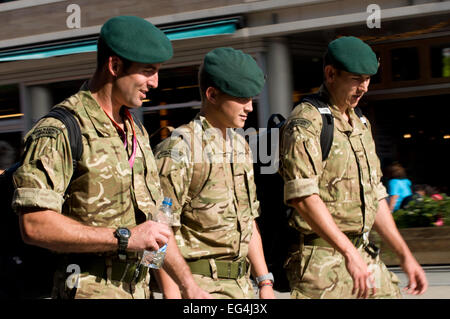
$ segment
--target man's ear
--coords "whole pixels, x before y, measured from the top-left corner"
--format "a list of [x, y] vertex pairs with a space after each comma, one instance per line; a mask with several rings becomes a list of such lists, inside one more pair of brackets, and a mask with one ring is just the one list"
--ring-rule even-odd
[[211, 104], [215, 104], [217, 103], [218, 93], [219, 93], [217, 89], [213, 87], [209, 86], [211, 87], [208, 87], [205, 93], [206, 98]]
[[108, 71], [113, 78], [116, 78], [120, 72], [120, 71], [122, 67], [122, 62], [120, 58], [116, 56], [110, 56], [108, 59], [108, 61], [107, 65]]
[[331, 65], [326, 65], [324, 69], [324, 73], [325, 79], [326, 82], [331, 83], [333, 82], [335, 78], [337, 73], [335, 68]]

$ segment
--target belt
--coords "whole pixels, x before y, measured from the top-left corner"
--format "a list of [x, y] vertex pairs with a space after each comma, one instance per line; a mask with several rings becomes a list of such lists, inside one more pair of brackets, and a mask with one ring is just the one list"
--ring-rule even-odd
[[[303, 239], [303, 244], [306, 245], [314, 246], [327, 247], [334, 248], [325, 240], [316, 234], [312, 234], [308, 235], [302, 235]], [[364, 241], [363, 234], [349, 234], [345, 233], [345, 234], [353, 244], [356, 247], [358, 247], [364, 243]]]
[[[236, 261], [214, 260], [217, 268], [217, 277], [222, 278], [233, 279], [237, 279], [243, 277], [247, 272], [248, 264], [245, 258], [240, 261]], [[197, 274], [212, 277], [211, 266], [208, 259], [201, 259], [194, 261], [189, 261], [187, 262], [193, 274]]]
[[[145, 279], [149, 268], [140, 264], [138, 259], [132, 262], [123, 262], [112, 260], [109, 267], [111, 267], [111, 273], [108, 279], [106, 259], [98, 256], [84, 256], [80, 259], [74, 259], [70, 258], [70, 264], [75, 264], [79, 266], [81, 273], [88, 273], [97, 277], [128, 283], [137, 283]], [[68, 266], [67, 259], [66, 258], [65, 263]]]

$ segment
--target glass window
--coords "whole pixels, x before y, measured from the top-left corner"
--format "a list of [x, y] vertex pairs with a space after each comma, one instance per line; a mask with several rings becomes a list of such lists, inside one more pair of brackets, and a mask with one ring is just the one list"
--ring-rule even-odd
[[67, 98], [78, 92], [82, 85], [88, 79], [85, 79], [81, 80], [76, 80], [66, 81], [51, 83], [46, 85], [50, 91], [51, 92], [53, 104], [60, 103], [66, 99]]
[[5, 85], [0, 87], [0, 119], [5, 119], [18, 118], [24, 115], [20, 111], [20, 100], [19, 89], [18, 85]]
[[293, 104], [292, 107], [298, 103], [304, 95], [316, 92], [323, 82], [323, 58], [320, 56], [307, 56], [293, 55], [293, 96], [292, 100]]
[[449, 43], [439, 45], [430, 47], [431, 70], [431, 75], [433, 78], [450, 77], [450, 43]]
[[393, 81], [401, 81], [414, 80], [419, 79], [419, 60], [418, 49], [415, 47], [409, 47], [407, 48], [399, 48], [391, 50], [392, 76]]
[[183, 108], [167, 109], [161, 109], [147, 112], [144, 116], [144, 124], [150, 136], [152, 136], [150, 140], [152, 146], [156, 146], [158, 143], [169, 135], [169, 131], [165, 129], [161, 129], [158, 133], [158, 129], [163, 127], [170, 126], [174, 128], [187, 123], [192, 120], [199, 110], [198, 108], [188, 107]]
[[371, 76], [371, 84], [376, 84], [381, 83], [382, 67], [382, 62], [380, 59], [380, 53], [379, 51], [375, 51], [375, 53], [379, 62], [379, 67], [377, 72], [375, 75]]
[[155, 146], [160, 141], [168, 136], [168, 131], [164, 129], [158, 132], [159, 128], [170, 126], [175, 128], [192, 120], [195, 115], [199, 110], [201, 103], [197, 77], [198, 77], [198, 65], [192, 66], [169, 69], [164, 69], [159, 72], [159, 82], [157, 88], [148, 90], [147, 97], [143, 104], [144, 120], [144, 125], [150, 135], [154, 134], [151, 140], [151, 145]]
[[397, 99], [372, 101], [369, 106], [373, 107], [374, 119], [371, 126], [375, 128], [375, 136], [377, 147], [377, 151], [384, 167], [393, 161], [399, 161], [407, 170], [410, 179], [416, 184], [427, 184], [444, 189], [450, 188], [450, 169], [447, 156], [443, 155], [450, 146], [450, 129], [447, 122], [450, 115], [450, 109], [442, 106], [447, 105], [450, 98], [450, 94], [403, 98]]
[[3, 132], [5, 133], [0, 133], [0, 141], [8, 143], [12, 148], [14, 153], [6, 155], [9, 157], [5, 157], [6, 154], [0, 154], [1, 160], [4, 163], [1, 165], [8, 167], [19, 160], [20, 155], [22, 151], [22, 136], [21, 132]]
[[159, 83], [157, 89], [150, 89], [147, 96], [148, 99], [143, 104], [144, 107], [185, 103], [193, 101], [200, 101], [200, 95], [197, 81], [198, 66], [191, 66], [187, 67], [183, 67], [171, 69], [164, 69], [159, 72]]

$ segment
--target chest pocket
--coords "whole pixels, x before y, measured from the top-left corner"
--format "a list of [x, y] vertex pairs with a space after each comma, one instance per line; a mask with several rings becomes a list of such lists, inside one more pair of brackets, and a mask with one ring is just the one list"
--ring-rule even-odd
[[[207, 181], [206, 181], [199, 194], [192, 199], [183, 212], [183, 219], [182, 223], [195, 230], [208, 231], [220, 231], [234, 223], [236, 217], [231, 213], [235, 210], [229, 208], [230, 203], [229, 196], [231, 192], [227, 180], [231, 178], [227, 176], [222, 163], [215, 163], [213, 164], [207, 164], [210, 170]], [[195, 173], [196, 177], [193, 176], [191, 183], [198, 183], [200, 178]]]
[[343, 200], [353, 200], [359, 198], [359, 185], [358, 176], [359, 176], [357, 160], [352, 147], [352, 143], [345, 131], [335, 130], [332, 145], [327, 159], [323, 163], [323, 170], [319, 180], [319, 184], [321, 192], [320, 195], [323, 201], [327, 203], [336, 203]]
[[[138, 181], [143, 181], [138, 184], [135, 184], [136, 198], [138, 202], [138, 206], [146, 213], [154, 214], [162, 201], [162, 195], [156, 163], [152, 152], [148, 143], [143, 143], [142, 139], [138, 136], [139, 145], [138, 152], [133, 169], [135, 182]], [[141, 148], [150, 150], [144, 155], [142, 152]], [[143, 210], [140, 206], [144, 205]], [[137, 196], [138, 192], [141, 196]], [[139, 192], [138, 189], [142, 189]], [[148, 198], [150, 194], [151, 198]]]
[[379, 164], [378, 159], [375, 148], [375, 144], [373, 141], [371, 133], [369, 129], [365, 129], [362, 133], [361, 138], [362, 145], [366, 156], [369, 170], [370, 178], [370, 183], [374, 186], [378, 185], [379, 175]]
[[256, 201], [256, 188], [250, 186], [252, 185], [251, 180], [253, 179], [252, 174], [251, 168], [246, 165], [242, 164], [235, 164], [234, 167], [234, 175], [233, 175], [235, 190], [235, 194], [238, 204], [239, 212], [242, 212], [248, 209], [253, 210], [253, 206]]

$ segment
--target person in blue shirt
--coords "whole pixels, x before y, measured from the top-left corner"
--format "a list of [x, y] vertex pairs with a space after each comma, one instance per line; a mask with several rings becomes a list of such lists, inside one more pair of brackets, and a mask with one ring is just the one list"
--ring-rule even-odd
[[407, 177], [406, 172], [400, 163], [394, 163], [389, 167], [390, 173], [390, 179], [388, 183], [389, 205], [391, 212], [395, 212], [396, 210], [400, 209], [402, 202], [405, 198], [412, 195], [412, 185], [411, 181]]

